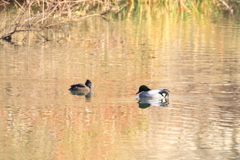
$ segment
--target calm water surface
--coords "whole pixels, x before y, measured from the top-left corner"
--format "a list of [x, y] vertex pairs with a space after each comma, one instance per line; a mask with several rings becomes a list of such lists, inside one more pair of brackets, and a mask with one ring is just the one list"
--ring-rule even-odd
[[[12, 159], [79, 160], [88, 159], [95, 160], [99, 159], [120, 160], [151, 160], [185, 160], [202, 159], [206, 160], [219, 159], [240, 159], [240, 87], [240, 23], [231, 17], [205, 18], [190, 18], [184, 21], [180, 18], [166, 17], [144, 18], [129, 18], [107, 21], [95, 17], [71, 26], [64, 26], [63, 31], [49, 35], [55, 39], [64, 38], [59, 43], [52, 41], [43, 43], [34, 36], [25, 42], [15, 40], [21, 36], [13, 38], [14, 45], [3, 41], [0, 42], [0, 158], [5, 160]], [[167, 88], [171, 91], [169, 103], [154, 103], [143, 106], [139, 105], [135, 94], [142, 83], [152, 88]], [[83, 83], [89, 78], [95, 84], [92, 97], [73, 95], [68, 91], [69, 85], [77, 83]]]

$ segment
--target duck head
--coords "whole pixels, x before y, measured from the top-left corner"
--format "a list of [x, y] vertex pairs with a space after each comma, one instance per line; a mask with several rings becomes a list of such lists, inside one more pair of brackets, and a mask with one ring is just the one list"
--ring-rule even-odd
[[145, 91], [149, 91], [151, 89], [149, 88], [145, 85], [141, 85], [139, 88], [139, 91], [135, 94], [138, 94]]
[[90, 88], [94, 87], [94, 86], [90, 80], [86, 80], [85, 85]]

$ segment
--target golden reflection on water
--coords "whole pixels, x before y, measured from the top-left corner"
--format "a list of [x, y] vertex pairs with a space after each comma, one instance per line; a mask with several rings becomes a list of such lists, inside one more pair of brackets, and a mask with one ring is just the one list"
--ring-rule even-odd
[[[135, 21], [131, 19], [111, 22], [106, 22], [99, 19], [91, 19], [84, 22], [71, 26], [71, 36], [66, 40], [57, 44], [53, 42], [34, 44], [27, 46], [14, 46], [1, 41], [0, 62], [1, 94], [0, 123], [1, 133], [0, 156], [4, 159], [54, 159], [209, 159], [218, 159], [239, 158], [239, 99], [239, 39], [240, 31], [238, 26], [235, 32], [231, 32], [231, 24], [223, 26], [221, 22], [213, 23], [208, 19], [193, 20], [176, 22], [170, 19], [158, 19]], [[139, 108], [135, 94], [141, 84], [146, 84], [152, 88], [168, 88], [171, 93], [168, 107], [157, 107], [151, 106], [144, 109]], [[90, 79], [94, 83], [93, 96], [89, 98], [72, 94], [67, 90], [71, 84], [84, 83], [86, 79]]]

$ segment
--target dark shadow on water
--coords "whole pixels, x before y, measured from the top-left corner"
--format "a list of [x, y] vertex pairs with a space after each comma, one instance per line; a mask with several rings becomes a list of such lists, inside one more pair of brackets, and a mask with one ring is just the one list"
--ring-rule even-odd
[[149, 106], [164, 107], [168, 107], [169, 103], [169, 99], [147, 99], [143, 98], [145, 99], [141, 98], [143, 99], [139, 99], [138, 104], [139, 104], [139, 108], [145, 109], [146, 108], [151, 107]]

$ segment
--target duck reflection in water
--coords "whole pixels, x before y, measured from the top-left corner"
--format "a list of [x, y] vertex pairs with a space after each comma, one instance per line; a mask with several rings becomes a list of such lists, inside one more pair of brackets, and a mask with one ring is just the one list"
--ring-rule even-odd
[[139, 106], [139, 108], [145, 109], [146, 108], [151, 107], [149, 106], [162, 107], [168, 107], [169, 103], [169, 99], [168, 98], [160, 99], [152, 99], [140, 98], [138, 102]]
[[94, 94], [92, 91], [90, 92], [74, 91], [70, 91], [72, 95], [83, 96], [85, 96], [86, 99], [90, 99]]
[[90, 99], [94, 94], [92, 92], [92, 87], [94, 87], [94, 86], [90, 80], [86, 80], [85, 84], [80, 84], [82, 83], [71, 85], [69, 89], [70, 90], [72, 95], [84, 96], [88, 99]]
[[169, 103], [169, 95], [170, 91], [169, 90], [164, 88], [158, 89], [151, 89], [144, 85], [143, 85], [139, 87], [139, 91], [135, 94], [139, 94], [140, 92], [139, 98], [138, 105], [139, 103], [139, 108], [143, 108], [143, 109], [151, 106], [162, 107], [167, 107]]

